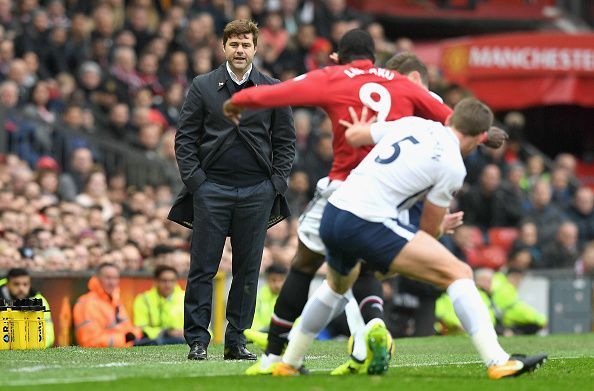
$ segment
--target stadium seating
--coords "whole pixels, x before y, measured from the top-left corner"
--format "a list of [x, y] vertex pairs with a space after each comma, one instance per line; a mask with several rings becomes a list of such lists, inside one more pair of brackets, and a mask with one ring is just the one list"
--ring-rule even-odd
[[516, 239], [519, 233], [518, 229], [510, 227], [495, 227], [489, 229], [488, 234], [488, 240], [489, 244], [493, 246], [497, 246], [503, 249], [506, 253], [510, 250], [514, 240]]

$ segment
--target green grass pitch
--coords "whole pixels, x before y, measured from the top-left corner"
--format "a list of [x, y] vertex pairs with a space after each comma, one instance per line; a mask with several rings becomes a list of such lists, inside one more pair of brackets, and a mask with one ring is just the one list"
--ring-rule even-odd
[[333, 390], [456, 390], [506, 390], [567, 390], [571, 391], [594, 390], [594, 334], [538, 337], [524, 337], [502, 338], [502, 344], [509, 352], [526, 353], [548, 352], [550, 360], [535, 373], [518, 378], [493, 381], [487, 379], [485, 370], [467, 337], [435, 337], [399, 340], [395, 341], [397, 352], [386, 375], [381, 377], [364, 376], [334, 377], [327, 375], [328, 371], [342, 363], [346, 357], [346, 342], [315, 342], [305, 364], [312, 371], [312, 375], [293, 378], [254, 377], [243, 376], [243, 371], [252, 363], [244, 362], [225, 362], [222, 358], [222, 346], [212, 346], [209, 350], [210, 356], [208, 362], [190, 362], [186, 361], [187, 348], [183, 346], [150, 347], [126, 349], [103, 349], [59, 348], [42, 351], [0, 351], [0, 390], [26, 389], [97, 390], [212, 390], [222, 391], [267, 390], [283, 391], [302, 390], [312, 391]]

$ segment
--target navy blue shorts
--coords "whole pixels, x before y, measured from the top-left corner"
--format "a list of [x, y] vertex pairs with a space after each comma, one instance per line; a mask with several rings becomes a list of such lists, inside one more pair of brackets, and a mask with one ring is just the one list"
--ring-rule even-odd
[[326, 247], [328, 264], [335, 270], [343, 275], [348, 275], [357, 264], [360, 259], [364, 259], [371, 267], [383, 273], [388, 271], [393, 260], [406, 244], [413, 238], [417, 231], [417, 227], [400, 224], [397, 220], [389, 220], [383, 223], [370, 222], [360, 218], [349, 212], [338, 208], [328, 202], [321, 221], [320, 236]]

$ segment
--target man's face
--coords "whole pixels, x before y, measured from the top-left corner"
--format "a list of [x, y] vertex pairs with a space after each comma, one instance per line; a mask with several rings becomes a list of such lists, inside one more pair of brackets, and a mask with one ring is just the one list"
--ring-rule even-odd
[[233, 72], [242, 74], [245, 73], [251, 64], [256, 51], [253, 41], [253, 33], [236, 36], [231, 36], [227, 41], [223, 48], [224, 50], [225, 56]]
[[558, 240], [561, 245], [569, 249], [573, 248], [576, 246], [578, 238], [578, 231], [577, 227], [573, 224], [564, 224], [559, 228], [558, 235]]
[[576, 193], [575, 198], [575, 204], [578, 211], [585, 215], [591, 214], [594, 209], [594, 192], [589, 188], [584, 187], [579, 189]]
[[89, 172], [92, 169], [93, 163], [91, 151], [85, 148], [75, 150], [73, 156], [72, 165], [75, 170], [80, 173], [85, 174]]
[[105, 292], [109, 295], [112, 295], [117, 287], [119, 286], [119, 280], [120, 278], [118, 269], [114, 267], [104, 267], [99, 274], [98, 277], [100, 283]]
[[284, 282], [285, 278], [285, 276], [281, 274], [271, 273], [267, 278], [267, 282], [269, 286], [272, 293], [275, 294], [279, 294]]
[[7, 108], [12, 108], [16, 106], [18, 102], [18, 91], [15, 85], [11, 84], [5, 86], [0, 92], [0, 104]]
[[173, 293], [177, 280], [175, 273], [171, 271], [166, 271], [161, 273], [159, 277], [156, 280], [156, 284], [157, 290], [160, 296], [164, 297], [168, 297]]
[[482, 189], [487, 193], [491, 193], [495, 191], [499, 186], [501, 181], [500, 178], [500, 171], [495, 165], [490, 165], [485, 167], [481, 176], [480, 181]]
[[7, 284], [7, 286], [11, 296], [15, 299], [23, 299], [28, 297], [30, 292], [31, 286], [31, 280], [30, 276], [21, 276], [17, 277], [11, 278]]

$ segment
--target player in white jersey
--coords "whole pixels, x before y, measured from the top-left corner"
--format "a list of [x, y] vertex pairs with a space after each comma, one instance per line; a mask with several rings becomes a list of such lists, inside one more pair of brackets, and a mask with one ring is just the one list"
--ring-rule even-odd
[[[466, 172], [461, 158], [476, 149], [481, 134], [491, 126], [493, 115], [489, 108], [475, 98], [466, 98], [456, 106], [446, 128], [439, 124], [418, 118], [405, 118], [394, 122], [378, 123], [370, 126], [353, 118], [353, 124], [345, 123], [350, 132], [366, 132], [379, 142], [342, 185], [330, 198], [322, 219], [320, 234], [327, 249], [329, 270], [327, 279], [308, 302], [302, 314], [302, 320], [294, 331], [281, 363], [275, 366], [273, 375], [298, 375], [306, 351], [316, 336], [332, 318], [343, 310], [347, 300], [345, 296], [359, 273], [359, 260], [363, 259], [374, 268], [387, 276], [401, 274], [432, 283], [447, 290], [459, 318], [486, 366], [489, 377], [493, 379], [514, 376], [534, 370], [546, 360], [547, 355], [525, 356], [510, 356], [500, 346], [488, 312], [475, 286], [470, 267], [458, 259], [435, 239], [460, 224], [460, 220], [443, 220], [455, 192], [462, 186]], [[380, 374], [388, 370], [389, 356], [385, 342], [389, 337], [381, 320], [374, 320], [365, 325], [366, 347], [371, 356], [368, 372]], [[419, 226], [413, 226], [401, 220], [410, 206], [424, 195], [425, 200]]]
[[351, 173], [347, 181], [329, 198], [329, 202], [336, 207], [349, 212], [367, 221], [392, 225], [396, 221], [401, 225], [409, 225], [408, 210], [420, 199], [424, 197], [433, 204], [443, 208], [448, 207], [454, 193], [462, 186], [466, 171], [460, 151], [460, 144], [454, 133], [449, 129], [444, 129], [442, 124], [417, 117], [407, 117], [388, 123], [376, 123], [371, 126], [371, 135], [375, 142], [381, 140], [370, 154]]

